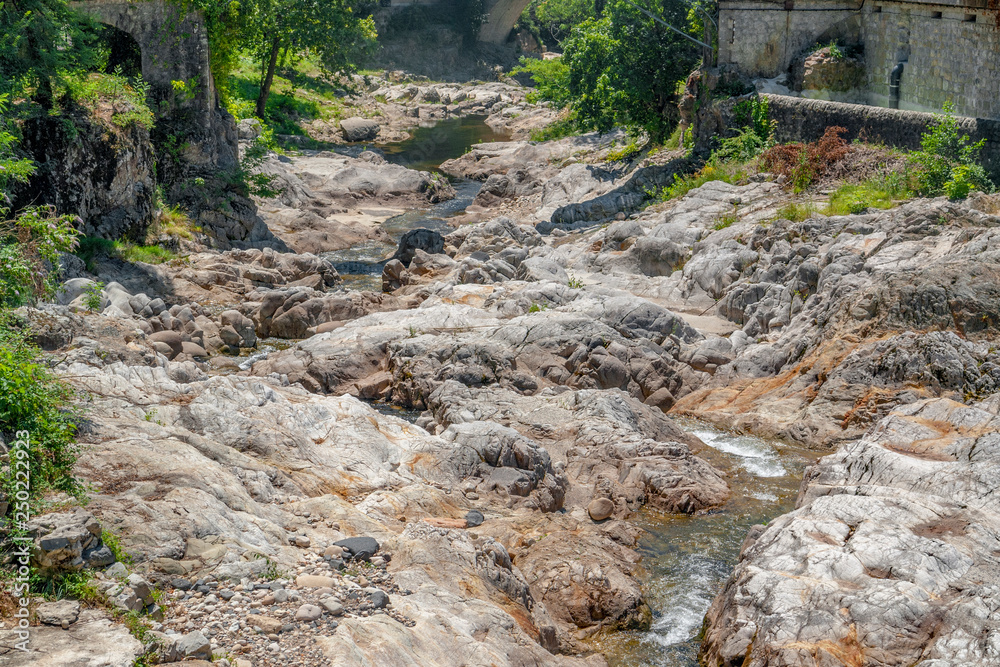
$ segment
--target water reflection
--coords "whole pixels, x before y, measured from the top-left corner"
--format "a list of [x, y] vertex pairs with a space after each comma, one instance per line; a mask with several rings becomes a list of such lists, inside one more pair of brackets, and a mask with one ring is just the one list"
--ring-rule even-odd
[[[349, 289], [381, 291], [380, 277], [386, 260], [395, 252], [399, 238], [409, 230], [423, 228], [446, 234], [452, 230], [447, 219], [461, 213], [473, 202], [481, 187], [481, 183], [464, 179], [451, 179], [457, 197], [428, 208], [408, 211], [385, 221], [382, 226], [392, 239], [392, 243], [367, 242], [348, 249], [327, 253], [322, 256], [331, 261], [344, 280], [344, 286]], [[508, 135], [497, 133], [487, 125], [485, 116], [469, 116], [441, 121], [434, 125], [411, 130], [411, 138], [402, 142], [377, 146], [390, 162], [420, 171], [437, 171], [442, 163], [465, 154], [477, 143], [509, 140]]]

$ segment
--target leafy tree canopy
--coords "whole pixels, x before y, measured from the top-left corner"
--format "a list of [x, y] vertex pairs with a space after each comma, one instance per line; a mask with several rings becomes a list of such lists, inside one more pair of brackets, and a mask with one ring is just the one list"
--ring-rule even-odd
[[243, 4], [246, 20], [241, 42], [260, 65], [261, 83], [256, 112], [259, 117], [263, 117], [273, 81], [279, 55], [288, 49], [309, 50], [316, 54], [325, 70], [332, 73], [354, 71], [356, 64], [374, 48], [377, 35], [373, 19], [356, 13], [352, 3], [344, 0], [248, 0]]
[[93, 65], [95, 54], [93, 46], [95, 33], [93, 20], [71, 9], [65, 0], [0, 0], [0, 93], [19, 95], [27, 91], [46, 109], [52, 106], [52, 83], [67, 71], [79, 70]]
[[[698, 62], [699, 50], [696, 45], [638, 10], [634, 5], [624, 0], [607, 0], [602, 19], [591, 19], [578, 26], [564, 42], [564, 59], [568, 67], [566, 84], [573, 100], [571, 107], [582, 124], [605, 132], [617, 126], [646, 131], [654, 142], [660, 142], [670, 134], [678, 121], [677, 100], [678, 82], [686, 77]], [[645, 3], [648, 10], [673, 26], [686, 27], [689, 8], [678, 0], [652, 0]]]

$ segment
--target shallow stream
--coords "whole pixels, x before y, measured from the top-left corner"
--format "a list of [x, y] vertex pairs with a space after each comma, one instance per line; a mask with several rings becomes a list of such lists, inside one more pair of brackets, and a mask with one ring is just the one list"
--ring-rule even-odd
[[[350, 289], [380, 291], [382, 270], [386, 259], [395, 252], [398, 241], [407, 231], [421, 228], [430, 229], [445, 234], [453, 230], [448, 226], [448, 219], [465, 211], [475, 198], [483, 184], [472, 180], [451, 178], [451, 182], [456, 191], [456, 197], [425, 209], [415, 209], [386, 220], [381, 226], [392, 238], [392, 244], [369, 242], [345, 250], [327, 253], [323, 256], [331, 261], [344, 280], [344, 285]], [[421, 171], [437, 172], [442, 163], [465, 154], [477, 143], [510, 140], [507, 135], [496, 132], [485, 123], [486, 116], [469, 116], [441, 121], [434, 126], [411, 129], [411, 137], [403, 142], [376, 146], [390, 162]]]
[[[595, 642], [595, 647], [605, 653], [612, 667], [696, 667], [702, 623], [706, 611], [732, 571], [748, 528], [792, 510], [804, 468], [817, 454], [752, 437], [726, 433], [700, 423], [681, 423], [709, 446], [699, 454], [725, 472], [732, 489], [732, 499], [721, 508], [693, 516], [669, 515], [651, 511], [643, 511], [635, 522], [646, 531], [638, 549], [644, 558], [641, 580], [654, 617], [652, 628], [646, 632], [618, 633]], [[418, 170], [436, 171], [442, 162], [465, 154], [474, 143], [509, 140], [487, 126], [482, 116], [443, 121], [429, 128], [418, 128], [408, 141], [379, 147], [390, 161]], [[383, 225], [395, 242], [410, 229], [426, 228], [450, 232], [446, 219], [464, 211], [479, 192], [480, 182], [453, 180], [457, 198], [426, 209], [409, 211], [386, 221]], [[325, 255], [334, 262], [349, 288], [381, 290], [381, 268], [396, 246], [369, 244]], [[419, 414], [382, 404], [374, 404], [379, 411], [413, 421]]]
[[696, 667], [704, 614], [732, 571], [748, 529], [793, 509], [804, 467], [817, 457], [815, 453], [752, 437], [725, 433], [699, 423], [682, 423], [683, 427], [702, 439], [709, 448], [699, 454], [721, 469], [732, 471], [727, 477], [732, 489], [732, 499], [721, 508], [693, 516], [671, 515], [650, 511], [642, 512], [635, 523], [646, 531], [640, 543], [644, 572], [640, 578], [654, 617], [652, 627], [648, 632], [619, 633], [594, 643], [606, 655], [612, 667]]

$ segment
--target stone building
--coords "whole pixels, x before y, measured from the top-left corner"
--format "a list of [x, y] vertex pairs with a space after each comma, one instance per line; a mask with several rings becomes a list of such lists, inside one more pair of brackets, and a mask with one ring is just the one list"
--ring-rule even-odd
[[[721, 0], [719, 19], [719, 64], [732, 64], [751, 77], [774, 80], [774, 88], [788, 87], [801, 96], [920, 111], [938, 111], [950, 99], [960, 115], [1000, 120], [1000, 5], [994, 0], [935, 0], [931, 2], [884, 0]], [[834, 76], [817, 76], [822, 83], [810, 86], [809, 78], [825, 68], [841, 68]], [[816, 53], [822, 46], [836, 43], [835, 55]], [[856, 78], [842, 70], [852, 66], [858, 69]]]

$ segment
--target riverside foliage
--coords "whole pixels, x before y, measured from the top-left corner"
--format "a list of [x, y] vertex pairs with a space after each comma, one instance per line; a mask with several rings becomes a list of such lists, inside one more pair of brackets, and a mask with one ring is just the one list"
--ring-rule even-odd
[[[616, 127], [645, 132], [654, 143], [663, 143], [678, 123], [678, 82], [686, 77], [698, 62], [699, 54], [696, 45], [638, 10], [635, 5], [624, 0], [607, 0], [601, 18], [590, 18], [577, 25], [562, 42], [564, 51], [560, 67], [527, 60], [522, 65], [540, 85], [539, 95], [559, 105], [567, 102], [575, 123], [583, 130], [595, 129], [604, 132]], [[688, 25], [688, 7], [677, 0], [655, 0], [646, 6], [649, 11], [671, 25], [684, 27]]]

